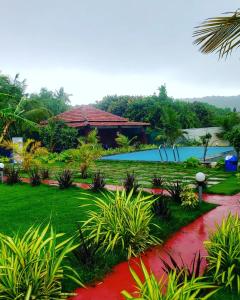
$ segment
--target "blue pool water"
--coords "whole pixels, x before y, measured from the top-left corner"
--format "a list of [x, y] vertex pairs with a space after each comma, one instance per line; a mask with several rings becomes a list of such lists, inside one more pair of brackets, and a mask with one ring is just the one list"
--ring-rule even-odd
[[[117, 160], [140, 161], [161, 161], [160, 155], [158, 149], [153, 149], [151, 150], [139, 151], [127, 153], [112, 155], [102, 157], [103, 160]], [[191, 157], [193, 157], [197, 158], [201, 160], [203, 159], [204, 149], [204, 147], [178, 147], [180, 161], [184, 161]], [[233, 151], [233, 147], [209, 147], [207, 151], [207, 158], [211, 157], [220, 156], [231, 151]], [[173, 162], [175, 161], [173, 152], [172, 148], [166, 148], [166, 152], [168, 157], [168, 161]], [[166, 161], [166, 156], [163, 149], [161, 151], [163, 160]]]

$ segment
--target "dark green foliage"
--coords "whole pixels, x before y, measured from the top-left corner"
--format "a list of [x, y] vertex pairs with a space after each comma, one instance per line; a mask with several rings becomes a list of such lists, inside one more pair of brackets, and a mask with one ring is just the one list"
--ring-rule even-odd
[[155, 188], [162, 188], [164, 183], [164, 178], [156, 175], [155, 174], [152, 180], [152, 187]]
[[41, 176], [39, 170], [36, 168], [32, 169], [31, 169], [29, 173], [30, 180], [30, 184], [33, 186], [39, 186], [41, 183]]
[[177, 180], [176, 182], [168, 184], [166, 188], [171, 197], [174, 202], [181, 204], [181, 194], [183, 190], [183, 186], [184, 187], [182, 183], [181, 182]]
[[169, 207], [169, 201], [171, 200], [169, 196], [162, 195], [158, 195], [160, 196], [157, 196], [154, 202], [153, 201], [152, 209], [155, 215], [159, 218], [164, 218], [169, 220], [171, 216], [171, 211]]
[[72, 251], [76, 259], [80, 264], [80, 265], [84, 265], [91, 266], [95, 264], [97, 259], [96, 254], [99, 248], [99, 244], [97, 244], [93, 243], [90, 239], [86, 238], [83, 233], [80, 226], [78, 227], [78, 231], [79, 247]]
[[126, 177], [123, 182], [124, 189], [126, 190], [126, 193], [130, 193], [133, 189], [133, 194], [137, 193], [137, 191], [140, 186], [137, 181], [134, 173], [131, 173], [127, 172]]
[[20, 170], [16, 167], [12, 166], [8, 168], [6, 176], [6, 183], [9, 185], [15, 184], [21, 182], [19, 171]]
[[95, 173], [92, 180], [91, 189], [94, 191], [99, 191], [103, 190], [106, 184], [104, 177], [101, 173], [100, 171], [99, 171]]
[[161, 260], [164, 266], [161, 268], [168, 274], [175, 271], [176, 273], [180, 275], [178, 279], [179, 279], [180, 282], [184, 281], [185, 277], [189, 280], [193, 279], [191, 278], [196, 278], [201, 276], [201, 271], [202, 267], [201, 266], [203, 262], [200, 251], [196, 252], [190, 264], [191, 265], [188, 265], [184, 264], [182, 257], [180, 256], [181, 263], [179, 263], [177, 259], [173, 258], [175, 257], [169, 253], [168, 254], [168, 259], [165, 258]]
[[[175, 100], [168, 96], [166, 86], [160, 86], [158, 95], [155, 94], [150, 96], [118, 96], [116, 95], [104, 97], [102, 101], [100, 101], [96, 104], [99, 108], [121, 116], [129, 118], [131, 120], [149, 122], [152, 129], [161, 129], [162, 132], [166, 133], [170, 131], [175, 132], [171, 127], [181, 129], [197, 127], [220, 126], [223, 118], [230, 110], [216, 107], [207, 103], [195, 102], [191, 103], [184, 101]], [[154, 138], [150, 142], [154, 142]], [[161, 133], [160, 131], [157, 135]]]
[[73, 174], [71, 170], [65, 169], [67, 170], [63, 170], [62, 173], [60, 173], [57, 177], [57, 179], [59, 186], [60, 189], [65, 189], [71, 187], [73, 182]]
[[64, 122], [59, 120], [60, 121], [51, 120], [47, 125], [42, 127], [40, 133], [40, 138], [43, 143], [44, 146], [48, 148], [49, 151], [54, 152], [58, 152], [72, 148], [74, 148], [77, 146], [78, 142], [77, 138], [78, 134], [77, 130], [73, 128], [66, 126]]
[[196, 158], [195, 157], [192, 157], [188, 158], [188, 159], [184, 161], [184, 167], [193, 167], [195, 168], [199, 166], [200, 165], [200, 161]]
[[49, 179], [50, 177], [50, 173], [48, 168], [44, 168], [40, 169], [40, 175], [42, 180]]

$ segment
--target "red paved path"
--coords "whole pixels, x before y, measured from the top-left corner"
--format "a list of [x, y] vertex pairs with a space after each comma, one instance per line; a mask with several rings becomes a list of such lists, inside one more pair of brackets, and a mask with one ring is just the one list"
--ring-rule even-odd
[[[236, 213], [240, 214], [240, 194], [232, 196], [214, 195], [204, 194], [204, 201], [212, 203], [219, 204], [220, 206], [200, 217], [190, 224], [182, 228], [168, 239], [164, 244], [154, 247], [146, 252], [140, 257], [149, 270], [150, 268], [159, 279], [163, 276], [166, 276], [161, 268], [162, 266], [161, 258], [167, 259], [167, 252], [171, 253], [177, 261], [178, 260], [181, 264], [180, 256], [182, 257], [185, 264], [190, 264], [195, 253], [200, 250], [203, 256], [207, 254], [205, 248], [204, 250], [203, 242], [208, 239], [208, 235], [209, 231], [214, 230], [216, 223], [220, 223], [223, 217], [228, 215], [230, 212], [234, 214]], [[86, 288], [80, 288], [76, 290], [77, 295], [70, 300], [122, 300], [123, 298], [120, 293], [124, 289], [130, 292], [135, 291], [135, 284], [129, 271], [129, 265], [138, 271], [139, 267], [140, 258], [133, 258], [126, 262], [120, 263], [114, 267], [112, 271], [105, 277], [103, 281], [99, 282], [94, 286], [90, 286]], [[88, 184], [76, 183], [76, 186], [86, 189], [90, 189]], [[106, 188], [110, 190], [115, 190], [122, 187], [107, 185]], [[44, 183], [52, 185], [56, 185], [56, 181], [46, 180]], [[144, 189], [157, 194], [162, 191], [157, 189], [153, 190], [149, 189]], [[29, 182], [29, 179], [24, 179], [23, 182]], [[206, 262], [204, 262], [204, 266], [206, 266]]]

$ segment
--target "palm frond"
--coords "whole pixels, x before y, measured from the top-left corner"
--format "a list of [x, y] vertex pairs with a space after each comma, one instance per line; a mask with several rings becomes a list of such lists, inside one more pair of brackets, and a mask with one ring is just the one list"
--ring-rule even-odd
[[194, 44], [202, 46], [200, 48], [200, 52], [207, 54], [215, 52], [219, 53], [219, 58], [227, 57], [234, 49], [240, 47], [240, 10], [235, 11], [237, 12], [225, 13], [225, 16], [210, 18], [205, 21], [199, 26], [198, 26], [192, 36], [197, 39], [195, 39]]

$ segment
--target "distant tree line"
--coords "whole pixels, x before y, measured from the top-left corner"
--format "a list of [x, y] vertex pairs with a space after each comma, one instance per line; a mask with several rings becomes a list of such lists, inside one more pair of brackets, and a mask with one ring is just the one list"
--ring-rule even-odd
[[159, 93], [149, 96], [120, 96], [114, 95], [105, 97], [100, 101], [96, 103], [96, 107], [120, 116], [129, 118], [131, 120], [138, 121], [149, 122], [151, 126], [149, 131], [153, 134], [156, 130], [155, 136], [161, 134], [167, 136], [179, 131], [179, 129], [198, 128], [204, 127], [221, 126], [225, 116], [231, 112], [231, 110], [227, 108], [225, 109], [216, 107], [207, 103], [197, 102], [190, 103], [186, 101], [180, 101], [168, 96], [167, 90], [165, 85], [163, 85], [158, 89]]

